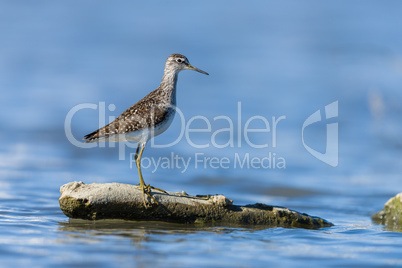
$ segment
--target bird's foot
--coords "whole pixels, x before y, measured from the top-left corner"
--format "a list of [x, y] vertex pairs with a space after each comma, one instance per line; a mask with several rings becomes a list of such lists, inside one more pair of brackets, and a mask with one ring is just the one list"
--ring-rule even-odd
[[156, 205], [160, 205], [159, 204], [155, 198], [151, 195], [151, 189], [157, 190], [163, 192], [163, 193], [167, 193], [167, 192], [163, 190], [149, 185], [150, 184], [146, 185], [145, 184], [142, 188], [138, 183], [137, 186], [142, 190], [143, 194], [144, 205], [147, 207], [148, 205], [148, 203], [145, 197], [145, 195], [146, 195], [156, 203]]
[[[167, 192], [165, 190], [151, 186], [150, 185], [151, 184], [146, 185], [143, 187], [150, 191], [150, 189], [152, 189], [160, 191], [167, 194]], [[140, 186], [140, 183], [138, 183], [137, 186]]]

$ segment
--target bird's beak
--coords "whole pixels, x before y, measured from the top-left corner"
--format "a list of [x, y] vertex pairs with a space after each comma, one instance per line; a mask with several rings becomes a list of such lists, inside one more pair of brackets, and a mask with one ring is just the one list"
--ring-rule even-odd
[[209, 75], [208, 73], [199, 69], [195, 67], [190, 64], [187, 64], [187, 69], [196, 71], [204, 74]]

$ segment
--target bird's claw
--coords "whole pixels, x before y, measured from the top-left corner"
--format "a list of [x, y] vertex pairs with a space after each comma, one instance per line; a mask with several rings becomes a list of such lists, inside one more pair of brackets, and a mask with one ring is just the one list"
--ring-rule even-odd
[[141, 189], [143, 193], [144, 203], [145, 206], [149, 206], [147, 205], [149, 204], [145, 198], [145, 194], [146, 195], [156, 203], [156, 205], [160, 205], [159, 204], [155, 198], [151, 195], [151, 189], [152, 189], [163, 192], [163, 193], [167, 193], [167, 192], [159, 188], [154, 187], [149, 184], [142, 187], [141, 188], [140, 183], [136, 185]]

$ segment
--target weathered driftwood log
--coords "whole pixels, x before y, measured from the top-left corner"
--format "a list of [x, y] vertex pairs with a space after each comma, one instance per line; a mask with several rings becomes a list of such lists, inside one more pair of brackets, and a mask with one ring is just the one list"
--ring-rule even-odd
[[61, 210], [67, 217], [92, 220], [103, 219], [148, 220], [153, 220], [186, 223], [209, 223], [230, 224], [265, 225], [269, 227], [287, 227], [318, 228], [332, 226], [328, 221], [284, 208], [258, 204], [242, 206], [233, 205], [232, 201], [222, 195], [196, 197], [178, 193], [164, 193], [152, 189], [152, 196], [158, 201], [159, 205], [149, 200], [150, 206], [144, 206], [142, 191], [133, 185], [116, 183], [96, 184], [85, 184], [81, 182], [71, 182], [60, 187], [61, 196], [59, 200]]
[[402, 232], [402, 193], [398, 194], [387, 201], [383, 209], [372, 216], [373, 221], [378, 224], [387, 225], [389, 230]]

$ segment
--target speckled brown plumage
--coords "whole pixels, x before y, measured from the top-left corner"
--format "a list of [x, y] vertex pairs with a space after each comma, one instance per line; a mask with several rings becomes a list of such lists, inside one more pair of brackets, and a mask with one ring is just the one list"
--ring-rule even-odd
[[147, 128], [157, 127], [164, 122], [167, 121], [170, 116], [174, 116], [175, 97], [159, 88], [150, 93], [140, 101], [133, 105], [120, 115], [113, 122], [89, 134], [84, 137], [86, 143], [91, 142], [102, 137], [106, 137], [117, 134], [123, 134]]

